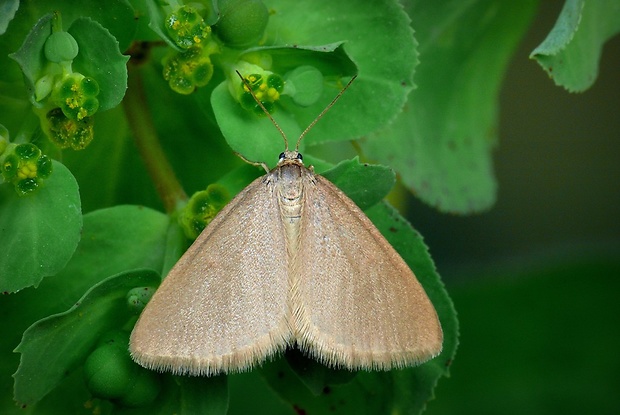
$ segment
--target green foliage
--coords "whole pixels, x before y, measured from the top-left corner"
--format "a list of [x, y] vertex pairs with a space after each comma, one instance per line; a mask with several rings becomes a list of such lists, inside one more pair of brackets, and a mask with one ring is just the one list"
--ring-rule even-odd
[[[126, 292], [136, 285], [157, 284], [158, 276], [152, 271], [131, 271], [120, 275], [111, 277], [94, 286], [71, 308], [65, 312], [42, 319], [31, 326], [24, 334], [22, 341], [16, 350], [22, 354], [20, 365], [15, 375], [15, 397], [18, 402], [31, 404], [40, 400], [69, 373], [82, 364], [96, 345], [100, 337], [116, 327], [120, 327], [131, 317], [126, 302]], [[96, 359], [86, 360], [85, 374], [89, 387], [94, 382], [102, 382], [93, 378], [101, 365]], [[116, 382], [122, 382], [123, 386], [107, 385], [111, 388], [115, 387], [124, 392], [133, 377], [116, 374], [110, 374], [117, 377]], [[116, 345], [102, 344], [94, 353], [105, 347], [119, 349], [129, 358], [126, 347]], [[136, 365], [125, 363], [108, 363], [122, 365], [129, 371], [133, 371]], [[50, 350], [56, 350], [54, 361], [50, 362]], [[128, 335], [123, 343], [127, 344]]]
[[55, 275], [64, 267], [73, 254], [80, 239], [82, 220], [77, 183], [69, 171], [62, 164], [53, 161], [53, 173], [40, 189], [22, 197], [6, 186], [0, 186], [0, 227], [2, 234], [0, 241], [0, 251], [4, 254], [0, 255], [0, 292], [14, 292], [33, 285], [38, 285], [44, 277]]
[[490, 208], [495, 201], [497, 188], [493, 171], [492, 152], [497, 143], [497, 97], [506, 66], [516, 45], [532, 18], [537, 0], [513, 2], [486, 0], [465, 3], [455, 0], [438, 2], [412, 1], [408, 8], [419, 43], [421, 64], [415, 78], [418, 88], [412, 92], [404, 111], [394, 123], [380, 130], [362, 145], [367, 154], [380, 162], [393, 166], [402, 176], [403, 184], [425, 202], [445, 212], [462, 213], [478, 212]]
[[545, 40], [531, 53], [530, 57], [538, 62], [554, 81], [558, 85], [564, 87], [570, 92], [583, 92], [591, 86], [597, 78], [599, 62], [602, 51], [603, 45], [608, 39], [620, 32], [620, 0], [604, 0], [591, 2], [583, 0], [567, 0], [555, 25]]
[[[421, 413], [454, 357], [458, 341], [456, 314], [421, 237], [401, 215], [381, 201], [394, 185], [396, 176], [421, 199], [443, 211], [466, 213], [488, 208], [494, 201], [496, 186], [491, 166], [491, 152], [496, 143], [497, 95], [506, 64], [533, 15], [536, 0], [518, 3], [490, 0], [437, 2], [421, 0], [399, 3], [395, 0], [343, 1], [234, 0], [193, 2], [142, 0], [4, 2], [0, 6], [0, 155], [3, 181], [0, 185], [0, 291], [7, 293], [0, 302], [0, 314], [7, 318], [0, 350], [0, 413], [23, 413], [14, 399], [30, 413], [169, 414], [246, 413], [265, 408], [275, 413]], [[279, 152], [298, 146], [305, 161], [347, 193], [367, 214], [415, 272], [438, 311], [445, 337], [442, 355], [418, 367], [388, 372], [350, 372], [328, 369], [292, 351], [250, 373], [206, 378], [186, 378], [150, 372], [134, 364], [127, 351], [127, 337], [138, 315], [161, 280], [198, 233], [227, 201], [263, 172], [237, 159], [233, 154], [274, 167]], [[593, 22], [617, 5], [611, 0], [598, 6], [569, 1], [558, 23], [569, 31], [555, 30], [535, 54], [546, 69], [553, 67], [554, 78], [570, 89], [583, 89], [591, 84], [602, 42], [617, 31], [610, 11], [600, 27]], [[355, 147], [362, 159], [371, 159], [386, 165], [370, 165], [333, 150], [327, 161], [317, 156], [323, 148], [336, 149], [363, 137]], [[355, 74], [358, 78], [298, 144], [299, 137]], [[281, 128], [286, 141], [255, 102], [237, 74], [238, 70]], [[563, 67], [545, 61], [543, 55], [563, 61]], [[574, 50], [585, 50], [589, 54], [577, 60]]]

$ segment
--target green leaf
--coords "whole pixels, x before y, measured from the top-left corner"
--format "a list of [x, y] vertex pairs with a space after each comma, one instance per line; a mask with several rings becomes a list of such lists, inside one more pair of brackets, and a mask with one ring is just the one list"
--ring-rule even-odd
[[108, 30], [95, 21], [89, 18], [79, 18], [69, 27], [68, 31], [77, 41], [79, 48], [79, 52], [73, 63], [73, 70], [95, 79], [99, 85], [100, 92], [97, 97], [99, 101], [99, 110], [104, 111], [118, 105], [123, 98], [127, 87], [127, 69], [126, 64], [130, 57], [121, 54], [117, 40], [112, 36]]
[[532, 18], [536, 4], [535, 0], [515, 2], [496, 0], [483, 0], [472, 2], [453, 1], [446, 2], [412, 1], [408, 8], [420, 45], [420, 64], [416, 77], [418, 88], [412, 92], [406, 109], [393, 124], [374, 135], [362, 146], [366, 154], [381, 163], [392, 166], [400, 175], [405, 186], [425, 202], [445, 212], [470, 213], [488, 209], [495, 201], [497, 188], [492, 165], [492, 153], [497, 141], [498, 92], [507, 63]]
[[165, 27], [165, 22], [166, 16], [164, 15], [164, 11], [161, 7], [160, 3], [154, 0], [146, 0], [146, 5], [149, 16], [149, 22], [148, 27], [154, 32], [171, 47], [179, 51], [183, 50], [173, 41]]
[[67, 283], [72, 279], [78, 281], [81, 292], [111, 275], [117, 274], [129, 269], [147, 268], [161, 273], [165, 254], [168, 228], [170, 224], [170, 218], [163, 213], [139, 206], [132, 206], [124, 205], [95, 211], [84, 216], [84, 229], [82, 239], [72, 259], [58, 276]]
[[19, 0], [9, 0], [3, 1], [0, 5], [0, 35], [4, 34], [7, 29], [9, 24], [14, 17], [15, 14], [19, 7]]
[[267, 54], [272, 61], [271, 70], [283, 75], [287, 72], [309, 66], [319, 71], [324, 76], [332, 77], [337, 76], [352, 76], [356, 74], [357, 69], [355, 64], [347, 53], [344, 46], [345, 42], [340, 41], [327, 44], [316, 45], [307, 45], [281, 46], [277, 45], [256, 47], [248, 49], [240, 55], [240, 59], [246, 59], [251, 62], [255, 60], [257, 56]]
[[386, 196], [395, 184], [395, 176], [394, 171], [387, 167], [378, 165], [361, 164], [357, 157], [351, 160], [347, 160], [343, 161], [333, 168], [322, 175], [329, 180], [344, 192], [363, 210], [368, 208], [376, 204]]
[[[360, 74], [354, 84], [333, 108], [310, 131], [304, 140], [305, 144], [349, 139], [367, 134], [395, 117], [400, 111], [412, 84], [413, 68], [416, 64], [414, 41], [408, 18], [396, 2], [388, 0], [360, 3], [353, 7], [346, 3], [323, 0], [318, 3], [293, 3], [279, 0], [265, 3], [272, 12], [266, 31], [266, 46], [247, 50], [240, 57], [269, 55], [273, 70], [288, 72], [301, 65], [309, 65], [319, 69], [326, 78], [320, 96], [310, 106], [299, 106], [284, 95], [280, 103], [284, 110], [277, 110], [274, 116], [291, 142], [288, 146], [293, 147], [299, 135], [321, 112], [351, 78], [357, 65]], [[262, 118], [255, 118], [238, 108], [239, 104], [229, 96], [228, 87], [220, 84], [211, 95], [211, 103], [222, 132], [233, 149], [251, 160], [266, 162], [271, 166], [275, 166], [277, 154], [284, 149], [269, 121]]]
[[69, 171], [60, 163], [53, 161], [53, 173], [35, 193], [19, 198], [12, 186], [4, 185], [0, 186], [0, 228], [2, 236], [0, 240], [0, 291], [14, 292], [26, 287], [38, 285], [44, 277], [54, 275], [66, 265], [78, 245], [82, 223], [79, 194], [77, 184]]
[[84, 0], [77, 2], [68, 2], [64, 0], [46, 0], [44, 1], [22, 1], [10, 29], [13, 34], [17, 36], [17, 40], [23, 38], [21, 32], [27, 33], [32, 25], [42, 16], [55, 12], [59, 12], [62, 18], [63, 28], [68, 28], [75, 19], [82, 17], [91, 17], [112, 33], [119, 42], [121, 51], [127, 50], [136, 32], [137, 20], [132, 6], [128, 0], [108, 0], [104, 2], [97, 0]]
[[227, 376], [205, 377], [181, 377], [177, 378], [181, 388], [181, 392], [180, 409], [177, 413], [184, 415], [203, 414], [207, 415], [226, 414], [228, 410], [228, 397]]
[[570, 92], [581, 92], [589, 88], [595, 81], [598, 75], [599, 63], [603, 45], [606, 41], [620, 31], [620, 0], [610, 0], [588, 1], [582, 0], [567, 0], [555, 25], [544, 41], [531, 53], [530, 58], [535, 59], [548, 74], [558, 86], [562, 86]]
[[443, 350], [439, 356], [418, 367], [404, 370], [385, 373], [361, 373], [362, 378], [377, 378], [392, 377], [394, 384], [394, 390], [387, 392], [394, 393], [394, 404], [395, 412], [408, 413], [421, 413], [424, 409], [427, 402], [433, 398], [433, 391], [440, 378], [449, 375], [449, 367], [455, 356], [458, 345], [459, 324], [454, 306], [439, 276], [422, 237], [397, 211], [386, 204], [379, 204], [365, 212], [390, 243], [399, 253], [414, 272], [417, 278], [424, 288], [437, 312], [444, 333]]
[[[263, 365], [261, 372], [272, 388], [287, 402], [294, 403], [297, 413], [328, 413], [336, 409], [339, 413], [372, 414], [385, 413], [397, 413], [418, 414], [422, 412], [426, 404], [433, 396], [433, 391], [439, 379], [448, 374], [448, 367], [454, 357], [458, 341], [458, 324], [455, 311], [420, 235], [393, 209], [385, 204], [379, 204], [365, 212], [376, 226], [401, 255], [412, 269], [436, 308], [444, 334], [443, 351], [439, 356], [417, 367], [386, 372], [372, 371], [359, 371], [351, 381], [351, 374], [328, 370], [329, 375], [322, 374], [315, 369], [310, 370], [306, 373], [296, 373], [281, 359]], [[235, 399], [235, 395], [231, 395], [231, 400]]]
[[[350, 89], [307, 135], [306, 144], [349, 139], [365, 135], [390, 121], [400, 112], [413, 85], [413, 71], [417, 61], [413, 33], [409, 25], [409, 19], [398, 2], [391, 0], [381, 0], [366, 2], [354, 2], [323, 0], [308, 2], [293, 2], [285, 0], [264, 1], [272, 13], [265, 34], [265, 45], [325, 45], [344, 41], [344, 50], [357, 67], [359, 76]], [[294, 111], [300, 128], [305, 129], [327, 105], [350, 78], [346, 72], [338, 83], [327, 84], [320, 99], [314, 105]]]
[[152, 271], [130, 271], [109, 278], [94, 286], [70, 309], [65, 312], [44, 318], [31, 326], [24, 334], [22, 341], [15, 351], [22, 354], [20, 365], [15, 375], [15, 398], [19, 403], [31, 404], [40, 400], [83, 361], [104, 333], [114, 328], [118, 328], [131, 317], [126, 302], [126, 293], [132, 288], [139, 286], [157, 285], [160, 280], [159, 275]]
[[28, 34], [20, 48], [16, 52], [9, 55], [9, 57], [15, 60], [21, 68], [31, 101], [34, 105], [36, 103], [35, 94], [35, 85], [47, 63], [44, 52], [44, 46], [47, 39], [52, 32], [52, 26], [53, 14], [50, 13], [40, 18]]
[[[211, 96], [211, 100], [218, 123], [230, 147], [236, 152], [241, 154], [250, 161], [263, 162], [272, 167], [277, 164], [278, 156], [285, 148], [282, 138], [278, 131], [268, 118], [255, 115], [243, 109], [237, 101], [232, 98], [225, 81], [215, 88]], [[284, 111], [278, 111], [272, 115], [284, 132], [295, 140], [301, 134], [301, 130], [292, 115]], [[288, 146], [295, 146], [290, 142]]]
[[[218, 124], [227, 142], [235, 152], [240, 153], [250, 161], [263, 162], [274, 168], [277, 161], [277, 155], [286, 148], [277, 129], [267, 117], [255, 115], [243, 109], [237, 101], [232, 97], [227, 82], [241, 82], [238, 77], [217, 86], [211, 95], [210, 102]], [[319, 46], [279, 47], [280, 46], [253, 48], [245, 52], [241, 57], [248, 57], [257, 54], [267, 53], [275, 62], [272, 69], [284, 73], [291, 71], [299, 65], [311, 63], [314, 68], [319, 68], [323, 71], [323, 75], [328, 74], [334, 76], [334, 71], [354, 74], [354, 66], [345, 53], [339, 42], [327, 45]], [[276, 111], [272, 115], [289, 140], [289, 149], [294, 147], [301, 132], [308, 124], [301, 124], [307, 122], [300, 115], [299, 111], [307, 111], [292, 104], [287, 105], [283, 104], [285, 108]], [[314, 118], [320, 113], [319, 109], [314, 115]], [[315, 101], [320, 98], [316, 96]]]

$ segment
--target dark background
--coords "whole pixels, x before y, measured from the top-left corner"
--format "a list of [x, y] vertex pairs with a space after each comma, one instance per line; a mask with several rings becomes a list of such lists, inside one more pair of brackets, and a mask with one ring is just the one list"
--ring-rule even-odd
[[494, 158], [499, 190], [497, 204], [487, 212], [473, 216], [457, 216], [442, 214], [413, 198], [409, 202], [409, 220], [423, 235], [457, 308], [461, 329], [460, 346], [451, 369], [451, 377], [440, 380], [435, 399], [428, 404], [428, 414], [582, 414], [618, 414], [620, 410], [620, 214], [620, 37], [613, 38], [604, 47], [598, 79], [591, 89], [574, 95], [555, 84], [528, 54], [545, 39], [555, 22], [564, 2], [541, 2], [538, 14], [514, 56], [507, 72], [500, 98], [499, 144]]

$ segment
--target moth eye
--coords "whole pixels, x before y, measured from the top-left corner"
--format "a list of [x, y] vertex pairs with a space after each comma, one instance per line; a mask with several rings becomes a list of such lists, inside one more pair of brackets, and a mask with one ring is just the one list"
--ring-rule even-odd
[[297, 154], [296, 158], [301, 161], [303, 161], [303, 157], [301, 153], [297, 153]]
[[281, 160], [285, 158], [285, 154], [283, 151], [281, 154], [280, 152], [279, 159], [280, 160]]

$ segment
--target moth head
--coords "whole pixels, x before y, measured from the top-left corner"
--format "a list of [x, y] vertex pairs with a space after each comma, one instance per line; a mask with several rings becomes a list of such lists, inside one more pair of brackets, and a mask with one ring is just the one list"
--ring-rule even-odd
[[285, 162], [295, 161], [301, 164], [303, 164], [303, 155], [296, 150], [294, 151], [285, 150], [284, 152], [280, 153], [279, 158], [279, 163], [277, 164], [281, 164]]

